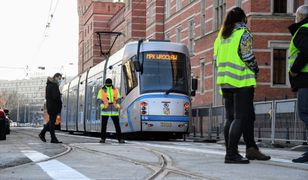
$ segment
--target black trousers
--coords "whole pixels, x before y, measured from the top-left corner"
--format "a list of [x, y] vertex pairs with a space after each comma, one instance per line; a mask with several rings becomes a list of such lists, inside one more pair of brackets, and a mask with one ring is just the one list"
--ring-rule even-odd
[[233, 153], [237, 153], [238, 145], [241, 136], [243, 133], [243, 137], [246, 144], [246, 148], [255, 147], [257, 148], [254, 138], [254, 127], [255, 115], [253, 102], [254, 94], [254, 87], [247, 87], [245, 88], [226, 88], [222, 89], [225, 102], [226, 116], [227, 120], [225, 124], [224, 134], [227, 151]]
[[[109, 116], [102, 116], [101, 129], [101, 139], [105, 140], [107, 135], [106, 134], [107, 125], [109, 117]], [[119, 122], [119, 117], [117, 116], [110, 116], [112, 118], [116, 131], [116, 133], [118, 140], [123, 139], [122, 137], [121, 130]]]
[[0, 118], [0, 140], [6, 140], [6, 127], [7, 127], [5, 118]]
[[57, 139], [55, 135], [55, 123], [57, 116], [57, 114], [49, 114], [49, 120], [48, 122], [41, 132], [41, 133], [44, 137], [46, 133], [49, 129], [51, 137], [51, 141], [57, 141]]

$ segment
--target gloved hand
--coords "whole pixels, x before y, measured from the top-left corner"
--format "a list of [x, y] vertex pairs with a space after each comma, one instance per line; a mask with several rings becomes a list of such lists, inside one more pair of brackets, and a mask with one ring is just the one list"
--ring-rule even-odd
[[100, 104], [104, 103], [103, 102], [101, 99], [97, 99], [97, 103]]

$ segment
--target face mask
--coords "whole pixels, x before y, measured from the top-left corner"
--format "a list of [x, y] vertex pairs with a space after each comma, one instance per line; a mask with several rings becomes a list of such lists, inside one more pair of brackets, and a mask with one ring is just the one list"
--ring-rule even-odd
[[57, 80], [58, 85], [60, 85], [62, 81], [63, 80]]

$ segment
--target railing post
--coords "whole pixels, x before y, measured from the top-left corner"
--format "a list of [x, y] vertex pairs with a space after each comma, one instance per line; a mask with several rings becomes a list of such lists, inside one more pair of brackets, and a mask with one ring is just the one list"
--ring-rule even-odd
[[274, 144], [275, 140], [275, 130], [276, 114], [276, 102], [274, 101], [272, 101], [272, 110], [271, 114], [272, 112], [271, 127], [271, 144]]
[[219, 132], [219, 127], [217, 125], [216, 130], [216, 139], [219, 140], [220, 139]]
[[290, 131], [289, 129], [291, 128], [287, 127], [286, 138], [287, 142], [286, 140], [286, 144], [290, 144], [290, 133], [289, 135]]
[[203, 117], [201, 116], [199, 116], [199, 118], [200, 124], [199, 122], [200, 128], [200, 137], [203, 138]]
[[298, 101], [294, 100], [294, 120], [295, 126], [294, 124], [293, 138], [294, 136], [296, 140], [297, 128], [298, 124], [297, 123], [297, 102]]
[[196, 110], [195, 108], [195, 115], [193, 119], [193, 137], [196, 137], [196, 118], [197, 118], [199, 113], [197, 108]]
[[210, 141], [211, 139], [211, 131], [212, 133], [211, 129], [212, 115], [212, 103], [209, 108], [209, 114], [208, 129], [208, 137]]
[[196, 137], [196, 130], [195, 117], [193, 120], [193, 137]]
[[[222, 106], [222, 126], [223, 128], [222, 128], [222, 132], [224, 132], [224, 125], [225, 125], [225, 107], [224, 106]], [[218, 139], [220, 139], [220, 135]], [[221, 126], [220, 127], [221, 127]], [[218, 133], [219, 134], [219, 133]], [[223, 137], [224, 137], [224, 136]], [[223, 138], [224, 139], [224, 138]]]
[[259, 142], [263, 141], [261, 139], [261, 127], [258, 127], [258, 142]]

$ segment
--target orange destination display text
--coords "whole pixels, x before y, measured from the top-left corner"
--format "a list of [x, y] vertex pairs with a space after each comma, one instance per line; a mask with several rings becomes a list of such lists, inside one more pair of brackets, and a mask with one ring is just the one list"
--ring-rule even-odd
[[151, 59], [162, 60], [177, 60], [178, 56], [179, 55], [173, 54], [157, 54], [149, 53], [147, 54], [146, 55], [146, 59], [153, 60]]

